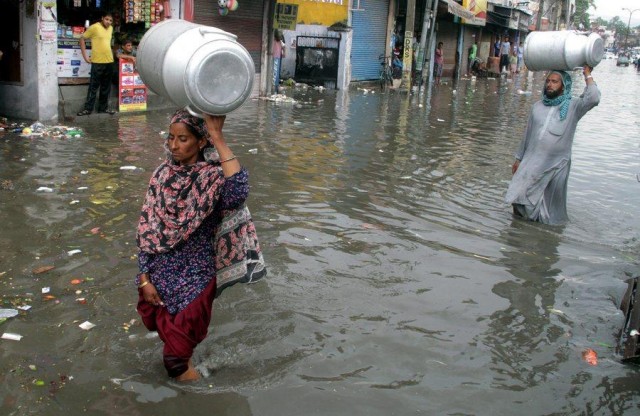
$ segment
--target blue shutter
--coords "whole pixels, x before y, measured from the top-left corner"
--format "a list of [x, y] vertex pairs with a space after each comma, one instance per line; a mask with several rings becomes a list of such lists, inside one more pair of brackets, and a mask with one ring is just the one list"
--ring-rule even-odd
[[[365, 10], [352, 11], [352, 24], [353, 32], [351, 58], [352, 71], [351, 76], [352, 81], [370, 80], [379, 78], [380, 68], [380, 62], [378, 57], [385, 54], [386, 38], [388, 15], [388, 4], [389, 0], [360, 0], [359, 4], [360, 8]], [[354, 6], [358, 4], [356, 0], [353, 1]]]

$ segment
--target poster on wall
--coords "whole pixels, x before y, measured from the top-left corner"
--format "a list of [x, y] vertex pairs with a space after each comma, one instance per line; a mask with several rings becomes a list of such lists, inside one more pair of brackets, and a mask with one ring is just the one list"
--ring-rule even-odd
[[[56, 61], [57, 67], [57, 76], [60, 78], [89, 78], [91, 65], [84, 61], [80, 47], [79, 41], [74, 39], [58, 39], [58, 45]], [[86, 52], [89, 57], [91, 56], [90, 44], [87, 44]]]
[[119, 59], [119, 90], [118, 94], [119, 100], [119, 112], [142, 111], [147, 110], [147, 89], [137, 71], [133, 62], [125, 59]]

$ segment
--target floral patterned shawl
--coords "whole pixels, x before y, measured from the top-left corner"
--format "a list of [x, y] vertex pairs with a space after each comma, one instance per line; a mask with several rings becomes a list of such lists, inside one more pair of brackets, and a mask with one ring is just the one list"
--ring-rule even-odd
[[[180, 166], [174, 162], [169, 152], [165, 161], [156, 169], [151, 178], [142, 209], [137, 231], [137, 243], [140, 250], [153, 254], [163, 253], [169, 251], [188, 238], [214, 210], [225, 180], [219, 160], [218, 154], [211, 142], [203, 150], [204, 160], [190, 166]], [[258, 280], [267, 274], [256, 231], [247, 206], [243, 205], [237, 209], [222, 211], [222, 219], [214, 230], [215, 263], [218, 289], [216, 296], [225, 288], [239, 282], [250, 283]], [[197, 134], [211, 141], [203, 119], [193, 116], [185, 110], [178, 110], [171, 119], [171, 124], [179, 122], [189, 125]], [[169, 151], [165, 140], [165, 149]]]

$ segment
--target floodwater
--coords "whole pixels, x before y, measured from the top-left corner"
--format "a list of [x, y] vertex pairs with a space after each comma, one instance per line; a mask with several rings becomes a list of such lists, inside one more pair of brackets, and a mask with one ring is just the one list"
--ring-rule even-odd
[[[638, 275], [640, 183], [638, 179], [640, 75], [632, 68], [616, 68], [614, 60], [604, 60], [593, 73], [603, 93], [602, 102], [579, 123], [574, 147], [568, 206], [571, 222], [561, 228], [514, 220], [503, 199], [511, 176], [512, 155], [522, 136], [529, 108], [541, 93], [543, 74], [521, 74], [514, 80], [482, 79], [442, 85], [423, 95], [361, 90], [288, 92], [298, 100], [297, 105], [254, 100], [228, 117], [225, 129], [229, 143], [251, 174], [252, 193], [249, 201], [269, 269], [268, 278], [254, 285], [233, 287], [216, 300], [209, 338], [198, 347], [194, 360], [205, 377], [195, 384], [181, 385], [167, 379], [161, 363], [161, 342], [141, 327], [135, 311], [135, 227], [148, 178], [161, 157], [161, 133], [167, 129], [169, 111], [89, 117], [76, 120], [86, 137], [66, 140], [26, 139], [9, 132], [0, 138], [0, 225], [0, 284], [4, 308], [30, 304], [31, 308], [0, 324], [0, 331], [23, 335], [20, 341], [0, 340], [1, 415], [278, 415], [608, 415], [637, 414], [640, 408], [639, 368], [621, 363], [616, 344], [625, 318], [618, 308], [629, 277]], [[589, 348], [598, 354], [597, 366], [588, 364], [581, 356]], [[576, 94], [584, 87], [583, 78], [576, 73], [574, 87]], [[97, 325], [88, 331], [78, 328], [85, 320]], [[46, 273], [33, 273], [42, 266], [55, 266]], [[54, 192], [36, 192], [43, 185]]]

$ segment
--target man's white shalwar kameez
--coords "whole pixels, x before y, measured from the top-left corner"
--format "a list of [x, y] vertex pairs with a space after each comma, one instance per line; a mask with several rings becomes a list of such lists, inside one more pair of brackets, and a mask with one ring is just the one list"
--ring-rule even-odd
[[552, 106], [545, 106], [542, 101], [536, 102], [532, 108], [524, 138], [515, 156], [521, 162], [513, 177], [505, 198], [506, 202], [513, 205], [516, 212], [529, 220], [550, 224], [560, 224], [568, 220], [566, 207], [567, 185], [571, 162], [571, 150], [577, 123], [587, 112], [598, 104], [600, 99], [600, 91], [595, 83], [587, 86], [582, 95], [571, 99], [565, 120], [560, 119], [560, 105]]

